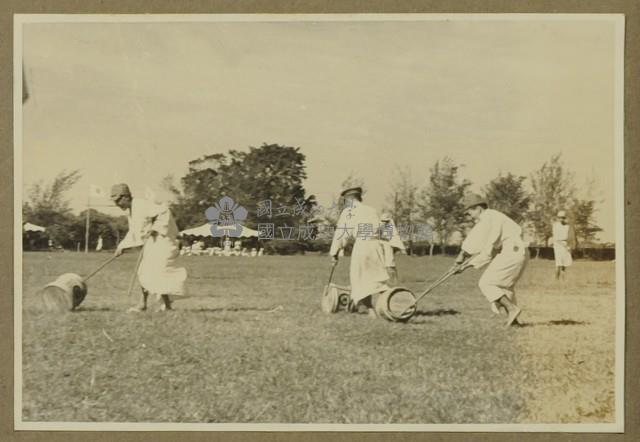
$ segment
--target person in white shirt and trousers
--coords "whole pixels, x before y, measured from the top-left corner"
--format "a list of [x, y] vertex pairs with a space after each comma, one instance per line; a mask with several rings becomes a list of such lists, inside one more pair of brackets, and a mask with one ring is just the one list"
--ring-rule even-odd
[[465, 197], [463, 201], [465, 211], [476, 223], [462, 244], [462, 249], [456, 260], [456, 266], [458, 274], [470, 266], [479, 269], [489, 264], [481, 277], [478, 284], [482, 293], [491, 304], [492, 312], [500, 314], [503, 310], [508, 316], [505, 326], [518, 325], [517, 319], [522, 310], [517, 304], [515, 294], [515, 286], [523, 273], [528, 257], [528, 249], [522, 238], [522, 229], [517, 223], [502, 213], [489, 208], [485, 200], [478, 195], [472, 194]]

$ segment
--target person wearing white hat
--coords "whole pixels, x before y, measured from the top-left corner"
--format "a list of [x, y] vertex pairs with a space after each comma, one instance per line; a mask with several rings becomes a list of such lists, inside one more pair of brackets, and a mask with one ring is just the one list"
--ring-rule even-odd
[[406, 250], [405, 246], [401, 239], [398, 231], [389, 213], [385, 212], [380, 216], [381, 222], [381, 242], [385, 263], [389, 276], [389, 282], [393, 285], [398, 285], [398, 275], [396, 263], [394, 256], [396, 249], [405, 252]]
[[345, 202], [345, 207], [341, 213], [335, 230], [329, 254], [333, 264], [337, 263], [340, 253], [350, 240], [355, 240], [351, 256], [350, 269], [351, 299], [355, 306], [362, 305], [367, 306], [369, 316], [376, 316], [373, 297], [389, 289], [387, 282], [389, 278], [385, 265], [385, 260], [380, 242], [379, 230], [380, 226], [380, 217], [375, 209], [362, 203], [362, 191], [360, 187], [345, 189], [341, 194]]
[[556, 271], [556, 280], [560, 280], [561, 274], [564, 279], [566, 268], [572, 265], [573, 261], [572, 256], [572, 251], [577, 245], [575, 232], [572, 226], [567, 223], [567, 216], [565, 210], [560, 210], [557, 215], [557, 221], [553, 223], [552, 230], [552, 239]]
[[143, 246], [142, 259], [137, 273], [142, 290], [142, 303], [129, 309], [128, 312], [141, 312], [147, 310], [147, 299], [150, 294], [155, 295], [161, 303], [160, 311], [170, 310], [173, 298], [185, 295], [184, 287], [187, 275], [186, 269], [173, 266], [174, 260], [179, 254], [178, 230], [171, 212], [166, 205], [153, 203], [144, 199], [133, 197], [128, 186], [124, 184], [115, 184], [111, 190], [111, 199], [119, 207], [127, 213], [129, 229], [124, 239], [118, 244], [115, 254], [120, 256], [126, 249]]
[[515, 286], [523, 272], [528, 256], [527, 248], [522, 238], [522, 229], [518, 224], [501, 212], [488, 208], [486, 201], [478, 195], [470, 194], [464, 198], [463, 203], [465, 211], [476, 223], [461, 245], [462, 250], [456, 259], [456, 265], [459, 273], [468, 267], [479, 269], [489, 264], [478, 283], [480, 290], [489, 302], [494, 313], [506, 312], [508, 317], [506, 326], [518, 324], [517, 319], [521, 312], [521, 308], [517, 304], [515, 296]]

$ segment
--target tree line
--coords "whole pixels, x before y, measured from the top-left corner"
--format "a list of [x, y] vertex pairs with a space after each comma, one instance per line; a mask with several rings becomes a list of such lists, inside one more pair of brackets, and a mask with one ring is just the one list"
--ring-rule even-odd
[[[300, 227], [318, 223], [335, 224], [342, 207], [340, 201], [334, 201], [330, 207], [321, 207], [313, 194], [309, 195], [304, 186], [306, 178], [306, 158], [299, 147], [265, 143], [258, 147], [250, 146], [247, 151], [229, 150], [226, 154], [218, 153], [199, 157], [189, 162], [186, 174], [177, 180], [168, 175], [161, 184], [173, 197], [170, 204], [180, 230], [206, 223], [205, 211], [225, 196], [231, 197], [251, 214], [245, 225], [251, 228], [273, 224], [273, 241], [267, 242], [269, 250], [276, 253], [289, 253], [317, 248], [317, 241]], [[594, 223], [597, 201], [592, 197], [593, 181], [585, 187], [587, 191], [577, 194], [573, 173], [566, 167], [560, 154], [553, 156], [528, 177], [500, 173], [481, 189], [490, 207], [501, 211], [522, 225], [539, 246], [546, 245], [551, 235], [551, 226], [558, 211], [566, 209], [581, 244], [587, 245], [595, 241], [600, 228]], [[429, 225], [433, 234], [431, 244], [447, 245], [464, 235], [469, 227], [469, 221], [464, 215], [462, 200], [472, 184], [463, 174], [464, 166], [445, 156], [431, 166], [426, 183], [419, 185], [412, 175], [409, 167], [396, 166], [383, 209], [389, 212], [398, 225]], [[40, 182], [31, 187], [23, 205], [24, 221], [45, 226], [49, 237], [62, 247], [72, 249], [84, 243], [86, 212], [73, 215], [64, 195], [80, 178], [80, 171], [63, 171], [48, 186]], [[91, 209], [90, 248], [94, 248], [98, 237], [102, 236], [104, 248], [113, 248], [128, 230], [125, 216], [113, 217]], [[366, 194], [366, 183], [352, 171], [342, 182], [342, 187], [362, 186]]]
[[[48, 184], [41, 182], [34, 184], [26, 194], [22, 209], [23, 215], [23, 221], [45, 227], [47, 232], [23, 232], [23, 246], [24, 250], [47, 248], [51, 240], [53, 247], [73, 250], [79, 247], [84, 250], [86, 226], [86, 209], [75, 216], [72, 212], [69, 201], [65, 197], [66, 192], [72, 188], [81, 177], [79, 170], [61, 172]], [[127, 220], [125, 216], [115, 217], [105, 214], [94, 209], [90, 209], [89, 248], [95, 249], [99, 238], [102, 238], [104, 249], [114, 248], [127, 232]]]
[[[573, 173], [564, 165], [560, 154], [555, 154], [528, 177], [501, 173], [482, 188], [481, 193], [490, 207], [504, 213], [522, 226], [533, 240], [533, 245], [546, 246], [552, 234], [552, 225], [559, 210], [565, 210], [575, 229], [579, 242], [584, 246], [594, 245], [597, 233], [603, 230], [594, 221], [597, 202], [593, 197], [594, 181], [590, 180], [579, 194], [576, 190]], [[472, 183], [461, 175], [462, 165], [458, 164], [448, 156], [435, 162], [431, 168], [427, 184], [422, 188], [413, 180], [408, 167], [397, 167], [389, 194], [386, 199], [386, 207], [392, 214], [397, 223], [414, 224], [426, 221], [433, 229], [433, 244], [447, 245], [454, 235], [464, 236], [469, 227], [469, 220], [465, 218], [462, 200]]]

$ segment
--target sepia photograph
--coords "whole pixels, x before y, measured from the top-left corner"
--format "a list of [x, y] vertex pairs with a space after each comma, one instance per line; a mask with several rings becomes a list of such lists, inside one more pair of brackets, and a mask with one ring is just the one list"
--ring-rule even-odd
[[624, 14], [174, 14], [164, 15], [18, 14], [14, 16], [14, 423], [17, 430], [164, 431], [624, 432], [625, 241], [624, 236]]

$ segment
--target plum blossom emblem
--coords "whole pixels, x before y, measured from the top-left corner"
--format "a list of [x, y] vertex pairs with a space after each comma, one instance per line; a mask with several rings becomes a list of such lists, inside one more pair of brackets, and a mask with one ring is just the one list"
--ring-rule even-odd
[[239, 237], [242, 232], [242, 223], [246, 220], [248, 213], [246, 208], [236, 203], [232, 198], [225, 196], [219, 200], [219, 202], [210, 207], [205, 211], [205, 215], [211, 224], [211, 232], [214, 237], [221, 237], [225, 236], [232, 237]]

